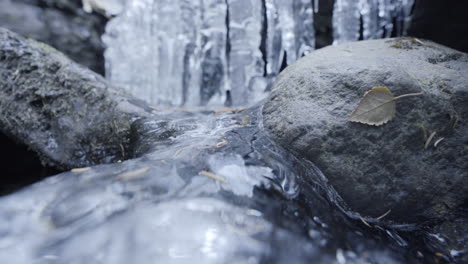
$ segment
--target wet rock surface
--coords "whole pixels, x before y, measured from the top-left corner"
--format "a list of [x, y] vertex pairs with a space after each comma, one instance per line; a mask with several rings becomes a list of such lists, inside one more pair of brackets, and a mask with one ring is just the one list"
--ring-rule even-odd
[[[325, 48], [307, 56], [285, 70], [280, 76], [263, 110], [265, 128], [277, 142], [316, 164], [323, 171], [334, 187], [352, 209], [362, 214], [376, 217], [392, 210], [386, 218], [401, 221], [415, 221], [422, 218], [438, 218], [467, 201], [468, 179], [466, 166], [468, 127], [464, 119], [468, 112], [468, 55], [429, 41], [404, 38], [399, 39], [366, 41]], [[403, 99], [397, 102], [397, 113], [395, 118], [387, 124], [377, 127], [348, 122], [348, 118], [365, 92], [379, 86], [387, 87], [396, 95], [423, 92], [422, 96]], [[428, 142], [432, 132], [435, 136]]]
[[0, 3], [0, 27], [6, 28], [23, 35], [40, 41], [48, 44], [63, 52], [73, 60], [101, 74], [104, 74], [104, 56], [103, 58], [104, 47], [101, 39], [107, 19], [99, 15], [86, 13], [82, 8], [81, 0], [2, 0]]
[[101, 76], [75, 63], [50, 46], [25, 38], [5, 29], [0, 29], [0, 117], [1, 131], [39, 154], [43, 162], [61, 169], [67, 169], [117, 161], [127, 159], [131, 131], [130, 122], [135, 112], [144, 113], [144, 106], [133, 106], [137, 101], [117, 94]]

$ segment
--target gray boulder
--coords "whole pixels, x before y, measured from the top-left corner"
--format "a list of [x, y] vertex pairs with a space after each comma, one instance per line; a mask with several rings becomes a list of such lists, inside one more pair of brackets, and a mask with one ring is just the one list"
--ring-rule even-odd
[[103, 77], [73, 62], [61, 53], [49, 46], [21, 36], [8, 30], [0, 28], [0, 131], [28, 147], [40, 155], [42, 162], [61, 169], [67, 169], [123, 160], [130, 157], [130, 140], [132, 132], [131, 123], [135, 116], [144, 117], [149, 108], [144, 104], [111, 87]]
[[[324, 48], [307, 56], [285, 70], [279, 77], [270, 96], [263, 109], [265, 128], [277, 142], [293, 151], [299, 156], [314, 162], [324, 173], [334, 187], [352, 209], [364, 215], [376, 217], [392, 210], [386, 218], [401, 221], [411, 221], [442, 216], [468, 199], [468, 179], [467, 160], [468, 127], [466, 121], [468, 113], [468, 55], [429, 41], [406, 38], [399, 39], [365, 41]], [[389, 123], [378, 127], [349, 122], [348, 118], [366, 91], [379, 86], [388, 87], [395, 95], [422, 92], [422, 96], [405, 98], [397, 102], [397, 116]], [[425, 146], [431, 133], [436, 133], [430, 143]]]

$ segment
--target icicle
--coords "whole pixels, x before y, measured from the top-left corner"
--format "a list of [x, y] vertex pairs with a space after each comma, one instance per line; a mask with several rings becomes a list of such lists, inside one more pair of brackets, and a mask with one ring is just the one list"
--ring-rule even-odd
[[[313, 51], [315, 47], [315, 35], [313, 15], [313, 8], [311, 2], [308, 0], [294, 0], [293, 10], [294, 24], [295, 45], [296, 59]], [[315, 0], [317, 4], [319, 0]], [[318, 10], [318, 5], [316, 10]]]
[[267, 38], [266, 43], [266, 47], [267, 63], [266, 72], [267, 76], [273, 76], [279, 73], [283, 57], [282, 42], [282, 32], [280, 26], [279, 16], [278, 15], [277, 8], [275, 5], [275, 0], [265, 0], [266, 11], [267, 29], [266, 36]]
[[200, 95], [200, 99], [192, 102], [190, 105], [205, 105], [209, 103], [213, 105], [222, 105], [224, 102], [228, 83], [227, 76], [228, 68], [226, 55], [227, 35], [227, 27], [226, 22], [227, 8], [225, 0], [202, 0], [202, 21], [200, 38], [201, 44], [202, 56], [201, 63], [198, 67], [200, 74], [200, 82], [193, 85], [192, 90], [196, 90]]
[[125, 3], [124, 11], [109, 22], [103, 39], [107, 47], [105, 55], [106, 61], [106, 75], [112, 82], [127, 89], [136, 96], [158, 106], [172, 105], [176, 106], [223, 105], [228, 90], [234, 106], [251, 104], [264, 98], [267, 94], [267, 88], [279, 72], [285, 55], [287, 64], [292, 64], [295, 60], [313, 50], [315, 41], [313, 23], [313, 3], [309, 0], [176, 0], [130, 0]]
[[230, 55], [230, 85], [233, 105], [242, 105], [248, 102], [258, 101], [266, 95], [264, 91], [266, 86], [263, 80], [264, 64], [260, 50], [262, 22], [262, 8], [261, 1], [255, 0], [228, 0], [230, 18], [229, 25], [229, 37], [231, 46]]
[[307, 0], [294, 0], [290, 1], [274, 0], [266, 0], [267, 6], [268, 32], [267, 31], [268, 41], [268, 60], [267, 71], [268, 75], [275, 75], [279, 73], [284, 54], [288, 57], [286, 61], [289, 66], [299, 58], [313, 50], [315, 45], [315, 35], [313, 21], [313, 10], [311, 1]]
[[357, 40], [359, 37], [359, 31], [360, 25], [359, 20], [360, 16], [359, 9], [359, 1], [353, 0], [336, 0], [334, 5], [333, 18], [333, 34], [334, 40], [333, 44], [338, 44], [344, 42]]

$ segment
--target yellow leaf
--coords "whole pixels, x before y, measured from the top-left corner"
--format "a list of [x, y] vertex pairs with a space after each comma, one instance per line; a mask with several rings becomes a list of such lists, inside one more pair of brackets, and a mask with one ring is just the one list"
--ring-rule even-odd
[[371, 125], [379, 126], [384, 124], [389, 121], [395, 116], [396, 108], [396, 101], [402, 98], [414, 96], [419, 96], [424, 93], [414, 93], [406, 94], [395, 97], [393, 95], [389, 89], [385, 87], [375, 87], [365, 93], [364, 96], [359, 103], [358, 106], [353, 112], [349, 118], [350, 122], [356, 122]]
[[375, 87], [366, 93], [359, 103], [357, 107], [353, 112], [349, 118], [350, 122], [356, 122], [371, 125], [379, 126], [384, 124], [389, 121], [395, 116], [396, 108], [395, 98], [389, 89], [384, 87]]

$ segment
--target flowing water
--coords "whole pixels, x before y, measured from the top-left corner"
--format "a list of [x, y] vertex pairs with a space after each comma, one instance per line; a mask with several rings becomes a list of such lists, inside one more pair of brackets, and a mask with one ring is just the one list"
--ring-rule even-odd
[[298, 159], [271, 141], [263, 132], [261, 121], [261, 106], [235, 113], [213, 113], [209, 111], [178, 111], [162, 112], [135, 122], [134, 158], [120, 163], [75, 170], [52, 177], [25, 189], [0, 199], [0, 263], [7, 263], [265, 263], [419, 263], [428, 259], [433, 254], [419, 243], [424, 237], [439, 242], [437, 249], [449, 247], [441, 236], [417, 230], [415, 225], [396, 225], [369, 218], [364, 219], [349, 210], [318, 168], [309, 162]]

